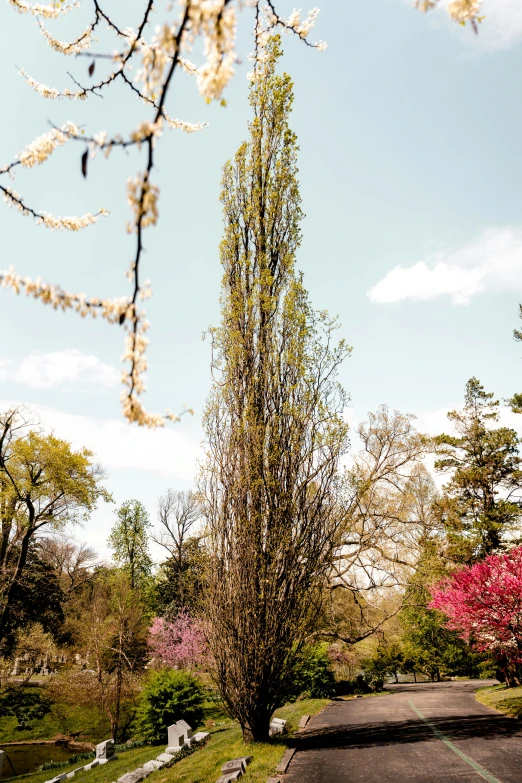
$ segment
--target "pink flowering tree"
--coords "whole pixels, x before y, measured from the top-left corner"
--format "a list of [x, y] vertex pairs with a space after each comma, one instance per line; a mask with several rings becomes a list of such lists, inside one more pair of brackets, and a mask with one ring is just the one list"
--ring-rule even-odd
[[432, 590], [431, 608], [441, 610], [448, 618], [447, 627], [457, 631], [477, 649], [493, 655], [505, 676], [507, 686], [522, 683], [522, 545], [505, 554], [488, 556], [484, 560], [456, 572], [436, 585]]
[[201, 624], [189, 614], [186, 610], [182, 610], [173, 622], [169, 622], [164, 618], [158, 617], [154, 619], [149, 630], [149, 647], [154, 657], [166, 665], [176, 668], [183, 668], [190, 669], [205, 662], [207, 650], [205, 637]]

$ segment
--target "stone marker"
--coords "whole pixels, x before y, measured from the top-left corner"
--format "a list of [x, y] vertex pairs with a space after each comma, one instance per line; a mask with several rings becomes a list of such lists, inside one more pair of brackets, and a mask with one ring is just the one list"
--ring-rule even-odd
[[87, 771], [96, 767], [99, 766], [100, 762], [100, 761], [96, 759], [91, 762], [83, 767], [84, 770]]
[[197, 732], [193, 737], [194, 741], [196, 742], [200, 742], [206, 738], [208, 735], [209, 737], [209, 732]]
[[244, 772], [246, 768], [252, 757], [250, 756], [248, 757], [242, 757], [231, 760], [225, 763], [222, 767], [222, 773], [226, 775], [238, 771]]
[[117, 783], [137, 783], [147, 776], [148, 772], [142, 768], [139, 768], [131, 772], [125, 774], [118, 779]]
[[310, 719], [310, 717], [309, 715], [305, 715], [303, 716], [302, 716], [299, 722], [299, 728], [304, 728], [307, 724]]
[[156, 760], [165, 763], [167, 763], [173, 760], [175, 757], [174, 755], [167, 753], [161, 753], [157, 758], [156, 756]]
[[143, 765], [144, 770], [151, 771], [151, 772], [161, 768], [164, 766], [164, 763], [155, 759], [152, 760], [147, 762]]
[[107, 740], [96, 745], [96, 759], [101, 760], [108, 760], [114, 758], [115, 746], [114, 739], [111, 738]]
[[186, 737], [188, 738], [192, 737], [192, 730], [190, 726], [187, 722], [183, 720], [179, 720], [176, 725], [181, 728], [185, 730]]
[[269, 730], [269, 735], [272, 736], [275, 734], [282, 733], [286, 731], [286, 721], [282, 719], [277, 718], [273, 718], [270, 723]]
[[4, 751], [2, 750], [0, 750], [0, 777], [2, 773], [3, 762], [4, 758]]
[[281, 760], [278, 764], [276, 768], [276, 772], [280, 774], [285, 774], [296, 750], [295, 748], [288, 748], [285, 752]]
[[232, 782], [237, 780], [241, 777], [243, 773], [241, 771], [237, 771], [232, 773], [221, 776], [218, 780], [217, 783], [232, 783]]
[[178, 722], [168, 727], [168, 747], [171, 748], [178, 747], [182, 747], [185, 743], [186, 736], [186, 732], [185, 728], [179, 725], [179, 722]]

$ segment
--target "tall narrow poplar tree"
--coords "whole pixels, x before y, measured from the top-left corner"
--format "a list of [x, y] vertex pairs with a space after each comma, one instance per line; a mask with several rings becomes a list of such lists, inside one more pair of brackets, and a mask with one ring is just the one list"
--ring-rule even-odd
[[313, 312], [294, 263], [300, 240], [301, 203], [297, 178], [297, 141], [288, 124], [293, 98], [291, 79], [275, 71], [281, 51], [278, 37], [272, 37], [253, 75], [250, 100], [254, 115], [249, 127], [250, 139], [241, 145], [233, 161], [224, 166], [222, 197], [225, 231], [220, 254], [224, 271], [221, 294], [222, 317], [220, 327], [212, 330], [214, 384], [205, 415], [207, 455], [201, 478], [211, 553], [207, 615], [217, 684], [230, 713], [239, 721], [246, 741], [266, 741], [272, 712], [285, 700], [296, 658], [316, 619], [338, 539], [340, 517], [335, 488], [339, 461], [347, 446], [347, 425], [341, 416], [347, 398], [336, 381], [336, 369], [351, 350], [342, 342], [334, 344], [335, 323], [324, 313]]

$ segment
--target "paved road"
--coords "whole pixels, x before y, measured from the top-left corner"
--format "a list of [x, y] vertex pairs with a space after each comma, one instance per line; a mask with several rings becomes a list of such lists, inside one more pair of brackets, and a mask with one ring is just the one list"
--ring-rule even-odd
[[490, 783], [522, 783], [522, 723], [505, 717], [477, 702], [472, 694], [475, 688], [484, 685], [484, 681], [459, 682], [394, 686], [392, 695], [334, 702], [308, 724], [284, 779], [285, 783], [479, 783], [484, 780]]

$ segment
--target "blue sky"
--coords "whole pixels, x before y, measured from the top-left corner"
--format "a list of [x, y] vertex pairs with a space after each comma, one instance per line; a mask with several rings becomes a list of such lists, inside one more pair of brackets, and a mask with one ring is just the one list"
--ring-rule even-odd
[[[315, 306], [339, 315], [343, 334], [354, 347], [340, 378], [351, 395], [350, 420], [358, 421], [381, 403], [418, 415], [420, 429], [441, 430], [447, 410], [461, 403], [466, 380], [474, 374], [501, 398], [521, 389], [522, 347], [511, 339], [522, 297], [522, 100], [522, 4], [517, 0], [484, 0], [485, 19], [478, 35], [449, 21], [443, 8], [423, 16], [409, 0], [324, 0], [313, 38], [326, 40], [329, 48], [321, 54], [285, 38], [284, 67], [295, 80], [295, 103], [292, 124], [299, 137], [301, 190], [305, 212], [304, 240], [298, 261]], [[190, 487], [202, 437], [200, 417], [209, 386], [209, 343], [201, 340], [202, 331], [219, 320], [220, 168], [246, 136], [248, 52], [252, 49], [251, 18], [247, 10], [240, 19], [238, 53], [243, 62], [226, 94], [227, 108], [203, 103], [189, 78], [181, 78], [170, 97], [169, 114], [191, 121], [208, 120], [209, 126], [198, 134], [166, 133], [159, 144], [155, 177], [161, 189], [159, 225], [147, 233], [144, 277], [151, 278], [154, 295], [146, 307], [151, 324], [146, 406], [153, 411], [192, 405], [196, 415], [164, 431], [147, 432], [125, 424], [120, 416], [118, 379], [124, 338], [119, 328], [55, 312], [0, 288], [0, 405], [19, 401], [37, 409], [43, 425], [76, 444], [92, 447], [109, 473], [107, 484], [118, 503], [132, 496], [144, 500], [154, 520], [156, 496], [168, 487]], [[124, 275], [133, 254], [132, 239], [125, 234], [127, 208], [124, 182], [142, 168], [138, 155], [117, 153], [91, 162], [87, 181], [80, 174], [81, 148], [69, 143], [40, 168], [17, 173], [15, 187], [36, 208], [59, 214], [79, 214], [105, 206], [111, 215], [80, 234], [51, 233], [0, 203], [1, 265], [90, 295], [115, 296], [128, 292]], [[109, 133], [133, 129], [147, 112], [119, 89], [86, 103], [48, 102], [28, 89], [17, 72], [16, 65], [48, 85], [70, 87], [67, 69], [85, 82], [88, 60], [62, 57], [48, 49], [30, 17], [17, 15], [5, 1], [0, 5], [2, 122], [0, 126], [0, 166], [7, 162], [37, 135], [69, 119]], [[113, 510], [105, 506], [79, 535], [103, 551]], [[55, 27], [58, 38], [83, 30], [88, 15], [80, 9]], [[124, 15], [115, 0], [106, 0], [124, 26], [134, 24], [139, 1], [126, 2]], [[294, 4], [280, 0], [281, 12], [289, 14]], [[518, 420], [506, 413], [506, 421], [518, 427]]]

